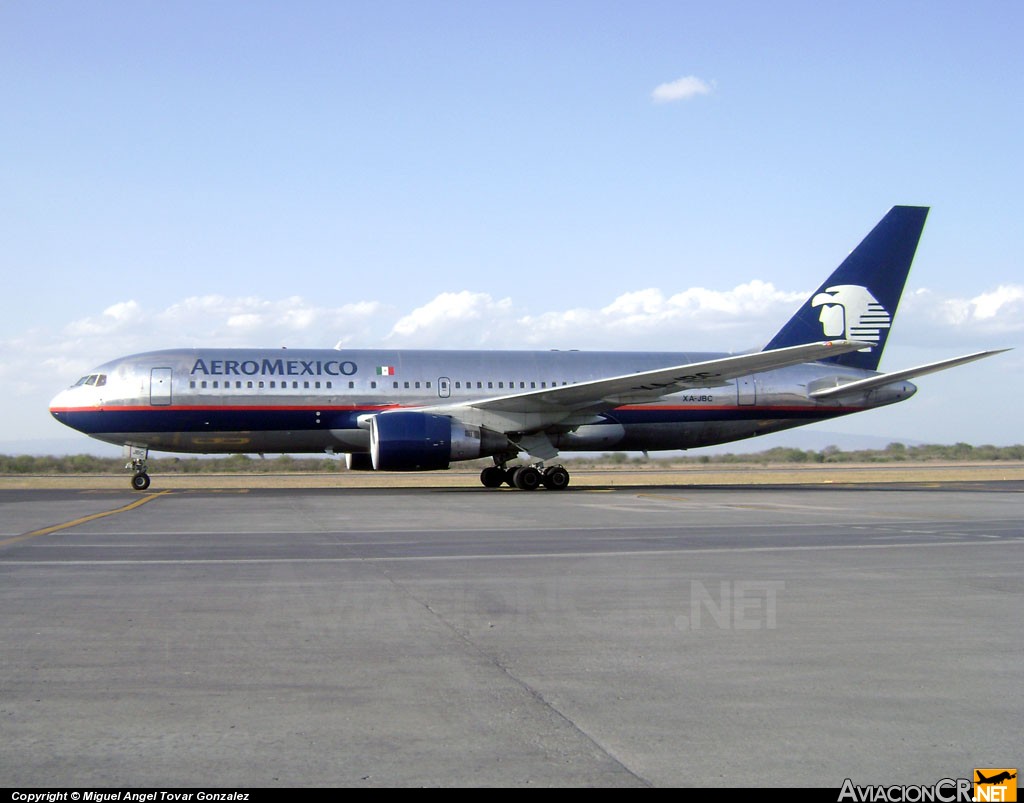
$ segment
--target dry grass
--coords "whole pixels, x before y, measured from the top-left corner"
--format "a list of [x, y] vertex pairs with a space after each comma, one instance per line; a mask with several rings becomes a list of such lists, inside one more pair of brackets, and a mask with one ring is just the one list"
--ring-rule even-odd
[[[579, 469], [572, 472], [572, 486], [589, 488], [647, 486], [883, 483], [1024, 480], [1024, 462], [994, 462], [990, 463], [920, 463], [844, 464], [801, 466], [732, 465], [728, 466], [690, 466], [665, 469], [656, 467], [611, 469]], [[329, 474], [252, 474], [154, 475], [151, 490], [274, 488], [448, 488], [479, 487], [477, 471], [453, 470], [439, 472], [411, 473], [341, 472]], [[129, 484], [129, 474], [112, 475], [0, 476], [0, 489], [126, 490]]]

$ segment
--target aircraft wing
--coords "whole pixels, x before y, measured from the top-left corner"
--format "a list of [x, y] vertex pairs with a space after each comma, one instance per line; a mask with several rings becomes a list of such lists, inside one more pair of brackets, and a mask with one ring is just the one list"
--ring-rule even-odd
[[1007, 351], [1010, 349], [998, 349], [975, 353], [899, 371], [887, 373], [863, 379], [846, 382], [836, 386], [816, 389], [809, 394], [811, 398], [820, 400], [834, 398], [861, 393], [896, 382], [940, 371]]
[[733, 356], [550, 388], [450, 405], [435, 405], [424, 409], [463, 417], [463, 411], [474, 410], [531, 419], [529, 427], [542, 426], [574, 413], [603, 411], [625, 404], [649, 401], [690, 388], [702, 388], [720, 386], [732, 379], [750, 374], [823, 359], [863, 348], [869, 344], [848, 340], [834, 340]]

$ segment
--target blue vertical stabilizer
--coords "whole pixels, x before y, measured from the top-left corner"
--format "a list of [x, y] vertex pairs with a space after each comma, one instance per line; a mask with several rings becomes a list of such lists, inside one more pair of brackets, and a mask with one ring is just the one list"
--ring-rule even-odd
[[830, 338], [851, 339], [873, 343], [870, 348], [837, 356], [825, 361], [858, 369], [877, 370], [928, 212], [928, 207], [895, 206], [885, 216], [766, 346], [766, 350], [805, 344]]

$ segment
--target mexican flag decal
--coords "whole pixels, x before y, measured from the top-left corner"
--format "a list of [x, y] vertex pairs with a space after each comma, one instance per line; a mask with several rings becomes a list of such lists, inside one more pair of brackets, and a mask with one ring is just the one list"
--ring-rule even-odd
[[395, 375], [395, 370], [394, 366], [378, 366], [376, 369], [376, 374], [379, 376], [391, 376]]

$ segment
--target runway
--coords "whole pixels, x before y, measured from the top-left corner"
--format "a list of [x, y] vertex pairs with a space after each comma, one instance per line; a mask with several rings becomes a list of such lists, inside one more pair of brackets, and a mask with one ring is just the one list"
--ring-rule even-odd
[[974, 767], [1019, 766], [1024, 546], [1024, 481], [822, 485], [587, 487], [558, 493], [466, 488], [396, 489], [170, 489], [141, 495], [125, 490], [0, 490], [0, 655], [1, 775], [9, 786], [823, 786], [933, 783], [945, 777], [969, 777]]

